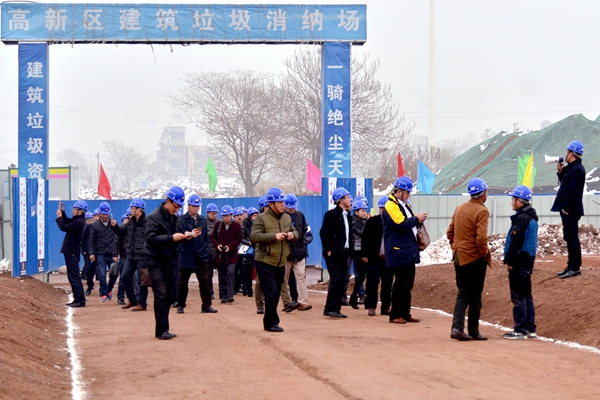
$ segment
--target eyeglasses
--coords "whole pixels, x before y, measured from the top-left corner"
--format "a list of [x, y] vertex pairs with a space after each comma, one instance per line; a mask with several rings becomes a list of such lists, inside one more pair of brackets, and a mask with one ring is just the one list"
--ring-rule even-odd
[[176, 210], [180, 209], [182, 206], [178, 204], [172, 200], [169, 199], [169, 200], [172, 204]]

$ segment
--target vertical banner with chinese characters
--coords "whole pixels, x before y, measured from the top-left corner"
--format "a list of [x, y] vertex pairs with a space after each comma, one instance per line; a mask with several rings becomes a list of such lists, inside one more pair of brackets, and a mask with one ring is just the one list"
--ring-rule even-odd
[[36, 234], [37, 247], [36, 249], [37, 253], [36, 259], [37, 263], [37, 273], [41, 273], [45, 272], [46, 243], [45, 239], [47, 235], [45, 222], [47, 191], [48, 180], [42, 179], [37, 179], [32, 183], [37, 184], [37, 192], [34, 198], [36, 201], [35, 212], [35, 216], [34, 216], [37, 228], [36, 230], [31, 230], [30, 234]]
[[48, 179], [48, 125], [49, 121], [48, 82], [48, 44], [38, 44], [20, 43], [19, 48], [19, 138], [18, 165], [19, 177]]
[[13, 215], [15, 216], [14, 231], [14, 248], [13, 277], [22, 276], [26, 275], [27, 255], [27, 201], [26, 194], [27, 196], [26, 178], [13, 178], [13, 195], [14, 203]]
[[322, 172], [324, 177], [351, 177], [351, 121], [350, 117], [351, 95], [351, 43], [324, 43], [322, 55], [322, 136], [323, 140], [322, 147], [323, 158]]

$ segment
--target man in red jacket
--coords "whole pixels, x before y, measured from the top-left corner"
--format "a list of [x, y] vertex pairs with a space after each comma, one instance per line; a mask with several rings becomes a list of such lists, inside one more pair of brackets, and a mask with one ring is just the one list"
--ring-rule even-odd
[[221, 211], [221, 221], [217, 222], [211, 235], [211, 241], [215, 250], [215, 264], [217, 265], [219, 278], [219, 292], [221, 303], [230, 303], [234, 302], [234, 279], [235, 267], [238, 257], [238, 247], [242, 241], [242, 234], [241, 225], [237, 223], [233, 223], [233, 208], [229, 205], [224, 205]]

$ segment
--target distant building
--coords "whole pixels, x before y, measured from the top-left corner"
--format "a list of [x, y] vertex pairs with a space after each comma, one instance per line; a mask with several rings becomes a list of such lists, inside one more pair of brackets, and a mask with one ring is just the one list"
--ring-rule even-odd
[[188, 175], [188, 170], [185, 128], [184, 126], [173, 126], [169, 127], [165, 127], [161, 135], [158, 146], [157, 157], [158, 167], [161, 174], [166, 180], [176, 180], [183, 176]]

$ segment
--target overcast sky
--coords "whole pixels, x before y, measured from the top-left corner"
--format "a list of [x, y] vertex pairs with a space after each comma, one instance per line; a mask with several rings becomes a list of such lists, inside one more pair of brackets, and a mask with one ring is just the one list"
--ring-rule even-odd
[[[600, 54], [598, 50], [600, 1], [510, 1], [455, 0], [436, 2], [437, 69], [437, 140], [460, 137], [468, 133], [480, 133], [489, 127], [495, 130], [508, 129], [517, 121], [520, 128], [538, 130], [543, 119], [555, 122], [577, 112], [593, 120], [600, 114]], [[57, 165], [56, 157], [63, 148], [72, 147], [88, 157], [102, 150], [102, 139], [121, 139], [128, 143], [138, 143], [142, 150], [154, 152], [164, 126], [183, 124], [174, 118], [165, 97], [182, 86], [180, 79], [185, 72], [204, 71], [224, 71], [242, 68], [275, 72], [282, 70], [282, 62], [299, 46], [289, 45], [209, 45], [205, 46], [91, 45], [52, 45], [50, 49], [50, 165]], [[367, 44], [353, 47], [354, 54], [368, 53], [381, 61], [379, 80], [391, 84], [395, 99], [408, 119], [416, 121], [415, 134], [426, 135], [428, 131], [429, 65], [429, 1], [391, 0], [349, 1], [343, 3], [367, 3]], [[17, 85], [18, 73], [17, 46], [0, 45], [0, 169], [17, 162]], [[187, 129], [188, 138], [198, 137], [196, 129], [190, 124]], [[308, 3], [287, 0], [284, 4]], [[210, 4], [233, 2], [214, 1]]]

